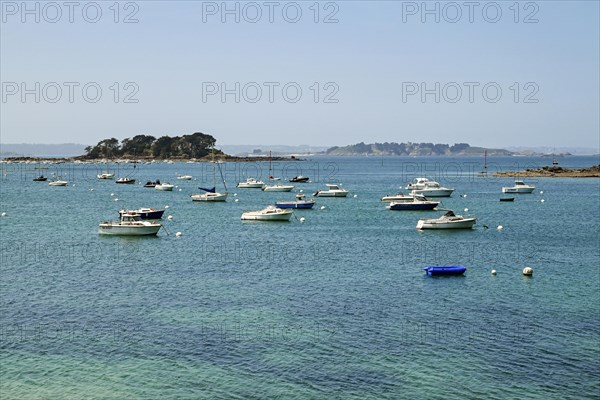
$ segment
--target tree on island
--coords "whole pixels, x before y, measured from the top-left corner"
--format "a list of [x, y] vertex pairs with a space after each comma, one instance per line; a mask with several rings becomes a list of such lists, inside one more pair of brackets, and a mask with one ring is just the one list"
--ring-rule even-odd
[[[137, 135], [132, 138], [125, 138], [120, 143], [116, 138], [105, 139], [101, 141], [95, 146], [89, 146], [85, 148], [86, 153], [83, 157], [87, 159], [91, 159], [121, 157], [137, 157], [172, 158], [201, 158], [209, 155], [217, 140], [210, 135], [204, 134], [199, 131], [190, 135], [176, 136], [175, 137], [163, 136], [157, 139], [153, 136], [149, 135]], [[224, 154], [220, 151], [216, 151], [216, 154]]]

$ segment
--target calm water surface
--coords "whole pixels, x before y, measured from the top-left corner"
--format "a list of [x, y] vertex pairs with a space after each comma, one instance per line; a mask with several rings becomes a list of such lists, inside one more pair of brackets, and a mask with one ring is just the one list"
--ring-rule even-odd
[[[0, 211], [8, 213], [0, 219], [1, 244], [0, 291], [0, 395], [2, 399], [90, 398], [95, 399], [215, 398], [356, 399], [553, 399], [598, 398], [600, 391], [600, 250], [600, 179], [542, 178], [525, 180], [536, 185], [534, 194], [516, 196], [514, 203], [499, 202], [501, 187], [512, 184], [512, 178], [479, 177], [483, 158], [316, 158], [300, 162], [273, 163], [275, 176], [309, 175], [314, 182], [295, 185], [309, 195], [327, 183], [341, 183], [352, 192], [346, 199], [318, 198], [315, 210], [299, 210], [291, 223], [240, 222], [242, 211], [262, 208], [277, 199], [292, 199], [294, 194], [235, 188], [235, 182], [247, 176], [267, 177], [269, 163], [223, 164], [230, 197], [227, 203], [193, 203], [188, 196], [212, 182], [212, 164], [110, 164], [110, 171], [138, 179], [135, 186], [94, 179], [104, 166], [67, 164], [53, 165], [47, 170], [33, 170], [33, 165], [3, 165]], [[389, 212], [378, 198], [395, 192], [415, 176], [427, 176], [457, 189], [451, 198], [443, 199], [443, 207], [479, 217], [475, 230], [451, 232], [417, 231], [414, 226], [421, 216], [435, 217], [442, 212]], [[165, 227], [156, 238], [99, 237], [98, 222], [116, 218], [118, 208], [166, 207]], [[490, 172], [548, 165], [549, 158], [488, 158]], [[427, 278], [421, 269], [428, 265], [466, 265], [466, 277]], [[38, 173], [61, 175], [71, 183], [66, 188], [31, 181]], [[597, 157], [561, 157], [561, 166], [585, 167], [600, 163]], [[174, 192], [161, 192], [136, 184], [157, 179], [178, 185]], [[175, 180], [177, 173], [194, 175], [192, 182]], [[532, 279], [521, 276], [525, 265], [535, 269]]]

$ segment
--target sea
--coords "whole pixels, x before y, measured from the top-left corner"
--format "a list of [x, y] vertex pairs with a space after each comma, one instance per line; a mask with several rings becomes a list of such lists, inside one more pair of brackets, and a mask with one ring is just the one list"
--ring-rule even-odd
[[[512, 186], [514, 179], [492, 174], [551, 165], [551, 157], [487, 157], [488, 175], [482, 175], [484, 157], [307, 157], [297, 161], [272, 161], [241, 163], [2, 164], [0, 188], [0, 399], [587, 399], [600, 399], [600, 178], [523, 178], [537, 187], [532, 194], [514, 195], [514, 202], [500, 202], [502, 186]], [[416, 231], [418, 219], [439, 217], [444, 211], [408, 212], [387, 210], [380, 197], [397, 193], [415, 177], [428, 177], [456, 190], [451, 198], [443, 198], [441, 208], [479, 218], [473, 230]], [[318, 198], [313, 210], [296, 210], [291, 222], [275, 223], [240, 221], [243, 210], [259, 210], [279, 199], [291, 200], [301, 191], [309, 197], [328, 183], [341, 184], [351, 192], [347, 198]], [[99, 222], [118, 219], [117, 209], [166, 208], [158, 237], [110, 237], [98, 235]], [[286, 179], [298, 175], [309, 175], [311, 182], [296, 184], [293, 193], [278, 193], [236, 188], [236, 183], [249, 177], [266, 179], [270, 175]], [[217, 191], [224, 191], [222, 174], [230, 197], [225, 203], [193, 203], [189, 196], [216, 182]], [[464, 276], [427, 277], [423, 267], [460, 264], [468, 269]], [[599, 156], [570, 156], [558, 158], [561, 167], [585, 167], [600, 164]], [[133, 186], [95, 178], [105, 171], [137, 179]], [[177, 185], [171, 193], [142, 187], [143, 183], [157, 179]], [[31, 180], [41, 174], [69, 181], [65, 188]], [[535, 271], [530, 278], [521, 273], [526, 266]], [[194, 176], [194, 180], [176, 180], [182, 174]]]

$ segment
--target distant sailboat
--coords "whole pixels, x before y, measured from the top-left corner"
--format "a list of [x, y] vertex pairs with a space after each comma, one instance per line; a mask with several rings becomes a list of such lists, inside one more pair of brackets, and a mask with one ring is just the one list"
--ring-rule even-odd
[[[225, 202], [228, 196], [227, 189], [224, 177], [221, 168], [220, 163], [214, 161], [214, 146], [212, 152], [212, 159], [211, 163], [213, 164], [213, 188], [206, 188], [198, 187], [206, 193], [200, 194], [193, 194], [191, 197], [193, 201], [220, 202]], [[216, 167], [218, 168], [220, 173], [225, 192], [221, 193], [216, 191]]]
[[268, 178], [271, 180], [280, 180], [281, 178], [274, 177], [272, 173], [273, 169], [272, 168], [272, 153], [273, 152], [269, 151], [269, 173]]
[[488, 171], [487, 170], [488, 166], [487, 165], [487, 150], [484, 150], [484, 164], [483, 169], [480, 173], [480, 175], [485, 176], [487, 176]]

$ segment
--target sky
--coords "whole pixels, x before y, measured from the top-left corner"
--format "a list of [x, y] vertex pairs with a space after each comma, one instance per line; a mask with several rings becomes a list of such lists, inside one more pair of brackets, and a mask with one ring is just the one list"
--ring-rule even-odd
[[220, 145], [253, 144], [334, 146], [362, 142], [403, 142], [466, 143], [488, 147], [527, 146], [600, 147], [599, 1], [476, 2], [347, 1], [325, 2], [305, 1], [212, 2], [208, 1], [42, 2], [0, 1], [0, 80], [2, 84], [0, 119], [0, 141], [4, 143], [73, 143], [94, 144], [107, 137], [125, 138], [141, 134], [174, 136], [197, 132], [212, 134]]

